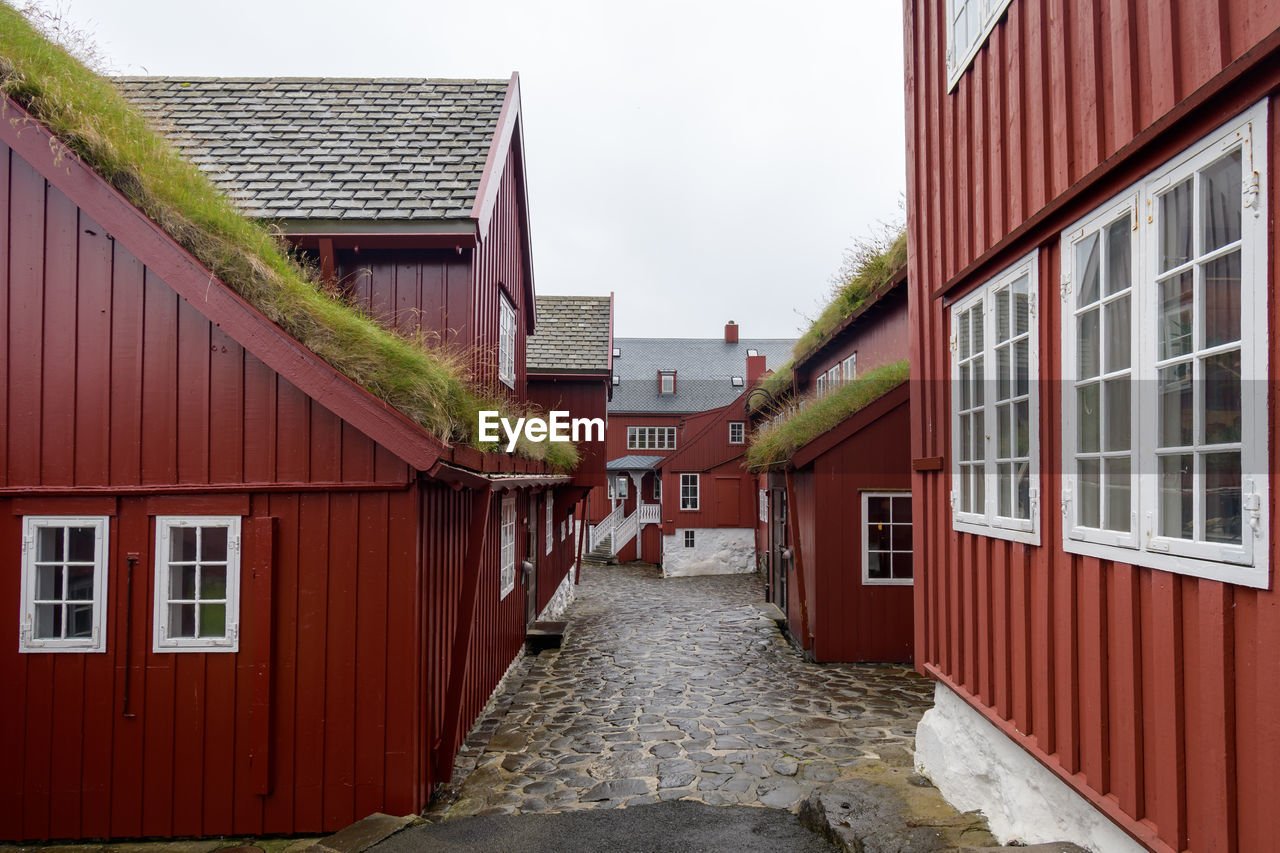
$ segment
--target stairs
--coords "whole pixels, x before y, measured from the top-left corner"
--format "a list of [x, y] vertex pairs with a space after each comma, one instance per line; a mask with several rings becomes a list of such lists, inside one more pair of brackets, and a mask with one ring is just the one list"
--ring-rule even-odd
[[584, 555], [583, 562], [595, 565], [617, 565], [617, 560], [612, 551], [612, 543], [613, 539], [611, 535], [606, 537], [597, 544], [596, 548]]

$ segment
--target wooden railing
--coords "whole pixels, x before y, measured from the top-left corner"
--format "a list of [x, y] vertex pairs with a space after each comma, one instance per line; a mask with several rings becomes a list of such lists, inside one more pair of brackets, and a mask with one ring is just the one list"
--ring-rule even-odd
[[660, 523], [661, 519], [661, 504], [653, 503], [655, 504], [642, 504], [639, 508], [639, 522], [641, 526], [654, 523]]
[[591, 528], [588, 544], [588, 551], [594, 551], [601, 542], [613, 535], [620, 520], [624, 518], [624, 504], [619, 504], [600, 522]]
[[619, 550], [632, 540], [637, 535], [639, 528], [639, 509], [622, 520], [617, 526], [612, 541], [612, 553], [617, 554]]

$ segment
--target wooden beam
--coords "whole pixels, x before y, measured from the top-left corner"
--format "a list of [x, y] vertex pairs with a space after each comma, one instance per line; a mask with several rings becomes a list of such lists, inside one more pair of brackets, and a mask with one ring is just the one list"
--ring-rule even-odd
[[[463, 723], [461, 705], [462, 691], [469, 662], [480, 576], [492, 500], [492, 488], [486, 487], [474, 490], [467, 547], [465, 551], [462, 584], [456, 607], [455, 625], [440, 736], [435, 748], [435, 764], [438, 771], [451, 763], [452, 751], [461, 743]], [[444, 772], [438, 772], [437, 778], [444, 778]]]

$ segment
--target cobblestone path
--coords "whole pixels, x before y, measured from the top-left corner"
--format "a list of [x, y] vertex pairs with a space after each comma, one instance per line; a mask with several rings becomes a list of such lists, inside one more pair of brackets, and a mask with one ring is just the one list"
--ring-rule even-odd
[[676, 799], [794, 809], [815, 785], [884, 765], [909, 766], [915, 726], [929, 702], [930, 684], [906, 667], [894, 665], [817, 665], [808, 663], [784, 641], [774, 623], [761, 614], [762, 584], [754, 575], [662, 579], [654, 567], [585, 567], [562, 649], [523, 660], [465, 742], [450, 791], [432, 806], [426, 817], [437, 820], [481, 814], [552, 812], [582, 808], [627, 806]]

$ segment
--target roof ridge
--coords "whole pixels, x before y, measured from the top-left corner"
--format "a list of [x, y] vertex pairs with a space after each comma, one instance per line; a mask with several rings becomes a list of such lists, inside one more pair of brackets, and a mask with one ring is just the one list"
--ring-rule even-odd
[[470, 77], [342, 77], [320, 76], [220, 76], [198, 75], [191, 76], [171, 75], [110, 75], [107, 79], [123, 82], [176, 82], [180, 83], [227, 82], [294, 82], [393, 83], [449, 83], [458, 82], [473, 83], [478, 82], [499, 84], [505, 86], [510, 83], [510, 78]]

